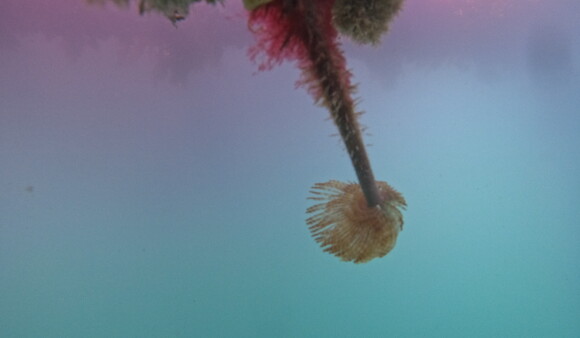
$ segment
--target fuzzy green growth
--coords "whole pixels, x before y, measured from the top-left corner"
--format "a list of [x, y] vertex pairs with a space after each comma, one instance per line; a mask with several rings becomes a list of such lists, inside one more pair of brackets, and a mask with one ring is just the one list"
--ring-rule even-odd
[[401, 9], [403, 0], [336, 0], [333, 7], [333, 22], [341, 34], [348, 36], [356, 42], [363, 44], [371, 44], [375, 45], [379, 43], [381, 36], [387, 32], [391, 21]]
[[249, 11], [253, 10], [258, 7], [265, 4], [270, 2], [274, 0], [243, 0], [243, 2], [245, 9]]

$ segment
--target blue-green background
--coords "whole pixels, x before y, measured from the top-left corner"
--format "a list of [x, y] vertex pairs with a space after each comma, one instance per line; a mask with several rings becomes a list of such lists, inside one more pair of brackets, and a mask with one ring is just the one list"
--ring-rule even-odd
[[409, 0], [381, 46], [374, 48], [343, 44], [359, 90], [369, 152], [377, 178], [387, 181], [406, 196], [405, 226], [393, 253], [364, 265], [347, 264], [321, 251], [309, 235], [305, 222], [309, 186], [332, 179], [355, 180], [355, 175], [325, 109], [313, 105], [305, 90], [293, 87], [299, 74], [290, 63], [258, 75], [245, 53], [252, 42], [239, 3], [231, 1], [215, 8], [199, 5], [177, 29], [155, 13], [139, 18], [136, 8], [88, 6], [81, 1], [2, 0], [0, 18], [0, 337], [580, 337], [580, 70], [580, 7], [578, 1], [469, 1]]

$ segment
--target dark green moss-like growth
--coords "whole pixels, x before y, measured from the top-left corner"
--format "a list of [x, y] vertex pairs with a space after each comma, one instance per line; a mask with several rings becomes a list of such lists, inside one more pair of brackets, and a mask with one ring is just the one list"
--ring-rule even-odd
[[[189, 6], [194, 3], [204, 1], [209, 4], [215, 4], [224, 0], [139, 0], [138, 5], [140, 14], [142, 15], [147, 12], [159, 12], [166, 16], [173, 24], [186, 18], [189, 13]], [[119, 6], [125, 7], [129, 7], [130, 0], [87, 0], [88, 3], [104, 4], [108, 2], [112, 2]]]
[[[155, 11], [161, 12], [174, 24], [178, 21], [185, 19], [189, 13], [189, 6], [193, 3], [202, 1], [200, 0], [140, 0], [139, 7], [140, 13], [143, 14], [144, 12]], [[214, 4], [218, 1], [215, 0], [205, 0], [206, 3]]]
[[401, 9], [403, 0], [336, 0], [333, 7], [333, 20], [334, 24], [341, 33], [351, 38], [356, 42], [363, 44], [378, 44], [382, 35], [388, 31], [390, 22]]

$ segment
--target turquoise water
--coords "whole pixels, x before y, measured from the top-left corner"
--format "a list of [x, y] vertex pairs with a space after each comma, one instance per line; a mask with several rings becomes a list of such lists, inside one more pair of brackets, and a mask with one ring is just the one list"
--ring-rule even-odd
[[[192, 16], [177, 28], [155, 15], [139, 17], [134, 10], [101, 9], [67, 0], [58, 0], [56, 8], [38, 8], [36, 1], [7, 1], [2, 4], [0, 63], [0, 337], [580, 337], [580, 208], [580, 95], [580, 47], [577, 3], [557, 0], [549, 12], [544, 5], [519, 0], [495, 25], [480, 25], [484, 10], [471, 17], [416, 20], [415, 16], [443, 15], [447, 9], [410, 1], [383, 46], [373, 49], [345, 43], [348, 61], [358, 83], [369, 154], [378, 179], [388, 181], [406, 197], [405, 227], [394, 250], [388, 256], [360, 265], [342, 262], [322, 251], [311, 238], [305, 224], [308, 190], [315, 183], [333, 179], [356, 180], [353, 170], [325, 110], [314, 105], [304, 90], [293, 88], [299, 73], [289, 64], [258, 75], [245, 53], [252, 40], [236, 5], [227, 9], [202, 8], [206, 16]], [[431, 31], [418, 23], [432, 24], [437, 34], [429, 39], [417, 33]], [[462, 25], [459, 33], [449, 20]]]

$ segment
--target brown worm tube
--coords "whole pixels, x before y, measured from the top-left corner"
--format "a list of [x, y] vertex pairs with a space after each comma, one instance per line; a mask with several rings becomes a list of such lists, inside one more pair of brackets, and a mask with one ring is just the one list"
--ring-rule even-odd
[[308, 40], [306, 42], [309, 55], [316, 76], [319, 80], [323, 102], [328, 108], [335, 123], [338, 128], [356, 173], [358, 180], [369, 207], [374, 207], [380, 204], [382, 200], [372, 170], [357, 120], [353, 100], [350, 94], [351, 89], [342, 80], [340, 72], [346, 70], [336, 64], [333, 55], [342, 55], [336, 45], [330, 41], [321, 30], [322, 23], [317, 22], [318, 18], [314, 1], [308, 0], [301, 1], [304, 11]]

